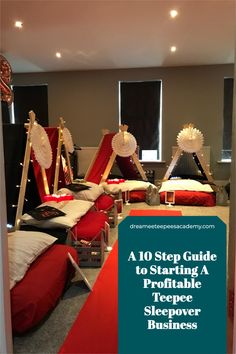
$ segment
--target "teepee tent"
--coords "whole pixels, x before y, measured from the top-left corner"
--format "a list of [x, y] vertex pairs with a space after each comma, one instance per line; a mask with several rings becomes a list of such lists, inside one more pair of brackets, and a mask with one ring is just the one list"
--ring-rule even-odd
[[[103, 137], [99, 145], [97, 152], [88, 169], [85, 176], [85, 180], [93, 182], [98, 184], [102, 182], [106, 181], [114, 163], [116, 159], [116, 161], [123, 173], [129, 173], [133, 179], [137, 179], [138, 175], [135, 170], [134, 165], [135, 165], [143, 180], [147, 181], [147, 178], [140, 162], [135, 151], [136, 151], [137, 145], [136, 140], [133, 135], [127, 132], [129, 126], [125, 125], [120, 125], [120, 132], [116, 133], [111, 133], [107, 130], [103, 130]], [[131, 159], [133, 162], [132, 164]]]
[[186, 124], [183, 128], [179, 133], [177, 137], [177, 141], [178, 147], [167, 170], [163, 179], [164, 181], [169, 179], [175, 168], [177, 164], [184, 152], [191, 154], [193, 159], [197, 165], [202, 174], [209, 182], [213, 183], [213, 178], [208, 165], [205, 160], [203, 150], [202, 148], [204, 139], [203, 135], [199, 130], [195, 128], [193, 124]]
[[22, 215], [25, 197], [26, 188], [28, 177], [29, 166], [31, 157], [31, 152], [33, 149], [35, 159], [38, 163], [40, 167], [40, 172], [42, 179], [44, 192], [46, 195], [50, 193], [49, 188], [48, 181], [46, 173], [46, 169], [50, 168], [52, 161], [52, 153], [51, 146], [49, 141], [48, 136], [43, 127], [36, 122], [36, 117], [34, 112], [30, 110], [29, 115], [29, 122], [26, 126], [27, 130], [27, 138], [22, 173], [19, 193], [15, 221], [15, 229], [19, 229], [20, 225], [20, 220]]

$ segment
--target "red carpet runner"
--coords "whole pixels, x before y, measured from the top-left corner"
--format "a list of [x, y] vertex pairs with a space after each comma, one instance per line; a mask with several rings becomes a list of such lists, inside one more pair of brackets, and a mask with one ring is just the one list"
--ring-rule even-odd
[[180, 216], [182, 215], [181, 211], [177, 210], [167, 210], [149, 209], [143, 209], [145, 210], [137, 209], [133, 209], [129, 212], [129, 216]]
[[[92, 291], [89, 295], [85, 303], [73, 325], [67, 336], [65, 341], [60, 349], [59, 353], [76, 354], [116, 354], [118, 351], [118, 243], [116, 242], [114, 247], [106, 261], [96, 281]], [[130, 214], [138, 216], [144, 215], [161, 216], [174, 216], [181, 215], [181, 211], [163, 210], [150, 210], [146, 211], [140, 210], [132, 210]]]
[[92, 291], [89, 295], [85, 303], [73, 325], [65, 341], [60, 349], [59, 353], [63, 353], [72, 354], [76, 353], [83, 354], [87, 353], [92, 354], [105, 353], [113, 354], [117, 353], [118, 345], [118, 291], [118, 246], [116, 242], [97, 279]]

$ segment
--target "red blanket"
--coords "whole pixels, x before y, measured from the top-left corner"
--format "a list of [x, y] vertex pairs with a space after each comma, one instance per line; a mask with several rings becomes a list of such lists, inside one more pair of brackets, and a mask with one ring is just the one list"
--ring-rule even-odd
[[32, 264], [24, 277], [11, 291], [12, 328], [14, 333], [22, 333], [28, 330], [40, 322], [45, 317], [47, 313], [55, 307], [63, 291], [68, 280], [74, 273], [74, 269], [69, 261], [67, 253], [70, 252], [74, 259], [78, 259], [77, 253], [74, 248], [63, 245], [53, 245], [34, 262]]

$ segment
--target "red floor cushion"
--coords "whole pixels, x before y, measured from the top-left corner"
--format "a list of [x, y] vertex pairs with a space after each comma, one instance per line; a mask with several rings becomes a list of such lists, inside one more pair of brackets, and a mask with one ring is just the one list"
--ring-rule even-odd
[[101, 210], [108, 211], [113, 208], [114, 204], [114, 200], [112, 196], [105, 194], [103, 194], [99, 196], [95, 202], [95, 206], [98, 211], [103, 211]]
[[108, 217], [104, 212], [100, 211], [90, 211], [85, 215], [84, 215], [76, 225], [71, 229], [72, 234], [72, 238], [75, 242], [77, 239], [81, 239], [89, 241], [93, 240], [96, 236], [98, 241], [101, 237], [101, 230], [104, 229], [105, 223], [106, 222], [108, 222]]
[[[175, 192], [175, 204], [178, 205], [200, 206], [215, 206], [216, 204], [215, 194], [213, 193], [202, 192], [192, 191], [178, 190], [176, 191]], [[161, 192], [160, 195], [160, 201], [161, 203], [165, 203], [165, 192]]]

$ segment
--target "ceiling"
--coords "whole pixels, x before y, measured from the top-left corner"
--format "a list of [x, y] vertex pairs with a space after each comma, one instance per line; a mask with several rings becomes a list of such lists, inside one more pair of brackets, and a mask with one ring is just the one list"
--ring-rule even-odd
[[[178, 66], [234, 63], [235, 25], [235, 0], [186, 0], [182, 1], [162, 0], [76, 0], [72, 1], [54, 0], [30, 0], [24, 1], [2, 0], [1, 5], [1, 52], [9, 61], [14, 73], [75, 70], [83, 70], [169, 66]], [[169, 12], [173, 8], [179, 10], [179, 15], [174, 19], [170, 19]], [[20, 20], [24, 23], [22, 30], [14, 27], [14, 20]], [[178, 50], [172, 54], [169, 49], [174, 44]], [[61, 52], [62, 58], [56, 58], [55, 53]]]

